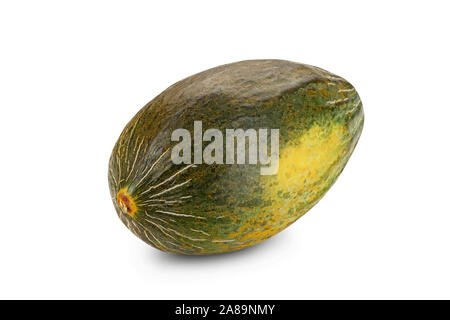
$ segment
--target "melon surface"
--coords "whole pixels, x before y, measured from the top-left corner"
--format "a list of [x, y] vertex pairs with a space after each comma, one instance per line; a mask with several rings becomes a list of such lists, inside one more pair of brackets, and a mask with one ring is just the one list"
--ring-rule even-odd
[[[362, 131], [364, 118], [362, 103], [354, 87], [343, 78], [316, 67], [282, 60], [250, 60], [219, 66], [191, 76], [172, 85], [142, 108], [124, 128], [110, 156], [108, 177], [111, 196], [119, 218], [135, 235], [151, 246], [167, 252], [191, 255], [203, 255], [229, 252], [257, 244], [280, 232], [301, 217], [321, 199], [340, 175], [353, 151]], [[179, 128], [187, 129], [194, 138], [194, 121], [201, 121], [203, 129], [215, 128], [225, 133], [226, 129], [279, 129], [279, 159], [277, 174], [261, 175], [262, 164], [174, 163], [171, 156], [172, 150], [177, 143], [171, 140], [172, 132]], [[210, 142], [204, 141], [202, 147], [207, 147]]]

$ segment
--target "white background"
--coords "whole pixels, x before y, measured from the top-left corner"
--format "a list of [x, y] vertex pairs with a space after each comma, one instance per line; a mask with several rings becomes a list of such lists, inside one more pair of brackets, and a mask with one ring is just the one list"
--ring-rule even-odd
[[[450, 195], [449, 152], [450, 80], [449, 9], [447, 1], [239, 1], [106, 1], [2, 1], [0, 5], [0, 105], [1, 109], [0, 250], [0, 298], [76, 298], [211, 299], [420, 298], [450, 298]], [[262, 244], [236, 253], [207, 257], [185, 257], [162, 253], [148, 246], [129, 232], [116, 216], [107, 186], [107, 166], [110, 153], [123, 127], [142, 106], [174, 82], [205, 69], [229, 62], [257, 58], [278, 58], [315, 65], [347, 78], [357, 89], [364, 104], [366, 119], [360, 142], [342, 175], [321, 202], [291, 227]]]

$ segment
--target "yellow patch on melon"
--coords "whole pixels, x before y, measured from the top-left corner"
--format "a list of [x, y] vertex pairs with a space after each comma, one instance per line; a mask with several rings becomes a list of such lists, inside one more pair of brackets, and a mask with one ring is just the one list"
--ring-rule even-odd
[[276, 176], [277, 188], [285, 191], [300, 190], [309, 191], [309, 186], [313, 185], [323, 178], [330, 167], [339, 159], [342, 154], [343, 148], [346, 142], [346, 134], [347, 130], [341, 125], [335, 124], [330, 127], [323, 127], [315, 125], [308, 130], [298, 141], [282, 150], [280, 157], [278, 174]]
[[[262, 199], [272, 202], [270, 206], [266, 206], [260, 209], [257, 215], [244, 223], [237, 233], [230, 236], [243, 243], [242, 248], [258, 243], [283, 230], [310, 209], [323, 196], [322, 192], [338, 174], [341, 169], [340, 160], [345, 154], [349, 139], [347, 129], [341, 124], [335, 123], [327, 126], [314, 125], [297, 140], [293, 141], [280, 152], [279, 169], [277, 175], [264, 177]], [[266, 220], [268, 227], [254, 228]]]

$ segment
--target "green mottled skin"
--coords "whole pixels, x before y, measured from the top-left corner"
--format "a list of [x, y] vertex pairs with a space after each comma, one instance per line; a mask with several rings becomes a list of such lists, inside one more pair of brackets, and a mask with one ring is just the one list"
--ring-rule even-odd
[[[109, 185], [114, 204], [121, 220], [140, 238], [153, 247], [175, 253], [196, 255], [221, 253], [240, 249], [260, 242], [279, 232], [295, 221], [319, 201], [341, 173], [359, 138], [363, 125], [363, 109], [358, 94], [346, 80], [316, 67], [279, 60], [253, 60], [239, 62], [218, 67], [199, 73], [174, 84], [141, 109], [125, 128], [115, 146], [109, 162]], [[209, 165], [203, 164], [188, 168], [164, 183], [187, 165], [173, 165], [170, 156], [170, 149], [175, 143], [170, 141], [171, 132], [178, 128], [188, 129], [193, 137], [193, 120], [203, 121], [203, 129], [216, 128], [224, 132], [226, 128], [280, 128], [280, 167], [283, 166], [283, 151], [304, 156], [309, 143], [314, 151], [316, 132], [324, 132], [324, 138], [318, 136], [317, 145], [327, 146], [328, 150], [318, 150], [321, 159], [331, 159], [326, 168], [322, 168], [323, 160], [314, 162], [314, 176], [308, 171], [301, 185], [295, 185], [295, 177], [260, 176], [259, 165]], [[133, 217], [124, 213], [117, 203], [117, 192], [124, 187], [135, 201], [138, 209]], [[335, 149], [333, 144], [335, 140], [340, 142]]]

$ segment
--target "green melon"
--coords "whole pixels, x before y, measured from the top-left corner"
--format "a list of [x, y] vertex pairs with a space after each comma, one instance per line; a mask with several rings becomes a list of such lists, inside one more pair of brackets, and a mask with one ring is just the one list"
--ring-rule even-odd
[[[344, 79], [319, 68], [282, 60], [252, 60], [229, 64], [210, 69], [175, 83], [142, 108], [124, 129], [113, 150], [109, 163], [109, 186], [114, 205], [121, 220], [136, 236], [157, 249], [178, 254], [203, 255], [229, 252], [257, 244], [280, 232], [298, 219], [320, 200], [339, 176], [353, 151], [363, 128], [363, 109], [361, 101], [354, 87]], [[223, 163], [194, 163], [195, 158], [175, 165], [172, 156], [173, 149], [178, 143], [170, 138], [175, 129], [184, 128], [194, 137], [194, 121], [201, 121], [203, 130], [214, 128], [226, 133], [226, 129], [278, 129], [279, 151], [278, 169], [275, 174], [261, 175], [262, 163], [227, 164]], [[203, 141], [201, 145], [204, 151], [211, 142]], [[250, 151], [250, 137], [244, 146]]]

